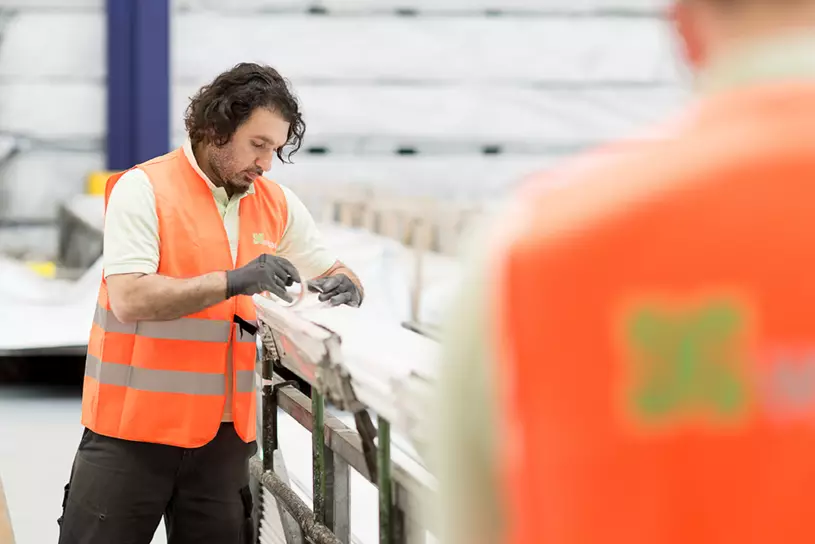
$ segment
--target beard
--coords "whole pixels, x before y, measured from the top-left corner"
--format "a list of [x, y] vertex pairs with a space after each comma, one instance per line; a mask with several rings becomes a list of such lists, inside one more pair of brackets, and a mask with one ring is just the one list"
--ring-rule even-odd
[[230, 161], [225, 156], [220, 153], [215, 153], [210, 158], [210, 167], [217, 178], [212, 182], [222, 187], [232, 194], [242, 194], [248, 191], [255, 179], [263, 174], [263, 170], [254, 165], [247, 167], [241, 168]]

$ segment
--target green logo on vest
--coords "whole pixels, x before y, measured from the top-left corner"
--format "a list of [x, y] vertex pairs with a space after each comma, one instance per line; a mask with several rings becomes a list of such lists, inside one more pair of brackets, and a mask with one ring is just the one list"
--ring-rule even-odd
[[262, 245], [271, 249], [275, 250], [277, 246], [274, 242], [266, 241], [264, 233], [252, 233], [253, 245]]
[[706, 420], [734, 419], [744, 414], [748, 406], [748, 387], [745, 374], [746, 356], [743, 350], [743, 342], [746, 325], [744, 315], [735, 303], [712, 301], [695, 308], [680, 311], [658, 304], [640, 306], [626, 321], [626, 330], [632, 383], [627, 395], [627, 403], [642, 422], [661, 423], [701, 415]]

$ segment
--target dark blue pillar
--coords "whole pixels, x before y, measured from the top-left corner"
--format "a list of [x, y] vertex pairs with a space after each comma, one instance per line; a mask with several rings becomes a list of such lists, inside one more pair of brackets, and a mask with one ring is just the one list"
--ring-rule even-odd
[[122, 170], [166, 152], [170, 149], [170, 114], [169, 34], [170, 16], [169, 0], [107, 0], [108, 57], [107, 144], [107, 166], [109, 170]]
[[132, 149], [133, 125], [132, 98], [133, 89], [132, 70], [132, 48], [133, 36], [132, 27], [134, 2], [130, 0], [107, 0], [107, 157], [107, 166], [109, 170], [123, 170], [133, 165], [131, 149]]

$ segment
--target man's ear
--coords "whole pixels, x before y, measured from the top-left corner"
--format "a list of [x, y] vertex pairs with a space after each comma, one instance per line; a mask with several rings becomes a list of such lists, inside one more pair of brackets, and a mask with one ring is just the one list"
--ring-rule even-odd
[[702, 35], [702, 31], [697, 11], [698, 7], [695, 0], [677, 0], [671, 9], [669, 19], [673, 22], [680, 44], [680, 50], [685, 62], [695, 71], [701, 68], [706, 61], [707, 53]]

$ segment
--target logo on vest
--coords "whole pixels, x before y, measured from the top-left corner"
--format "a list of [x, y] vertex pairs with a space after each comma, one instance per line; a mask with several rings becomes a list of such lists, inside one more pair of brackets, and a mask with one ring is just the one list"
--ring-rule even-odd
[[660, 423], [702, 415], [708, 420], [716, 420], [737, 418], [745, 413], [749, 390], [745, 374], [748, 355], [742, 350], [745, 319], [739, 307], [729, 302], [712, 301], [693, 308], [671, 310], [661, 305], [640, 306], [627, 320], [626, 328], [629, 350], [629, 369], [632, 380], [627, 399], [629, 407], [643, 423]]
[[654, 430], [658, 428], [741, 425], [761, 420], [775, 425], [806, 424], [815, 427], [815, 341], [808, 338], [793, 344], [761, 336], [747, 304], [736, 299], [708, 298], [692, 304], [677, 304], [654, 300], [636, 305], [626, 314], [622, 329], [623, 365], [622, 404], [626, 420], [640, 430]]
[[277, 250], [277, 245], [273, 242], [265, 239], [265, 235], [262, 233], [253, 233], [252, 237], [254, 245], [261, 245], [269, 248], [273, 250]]

